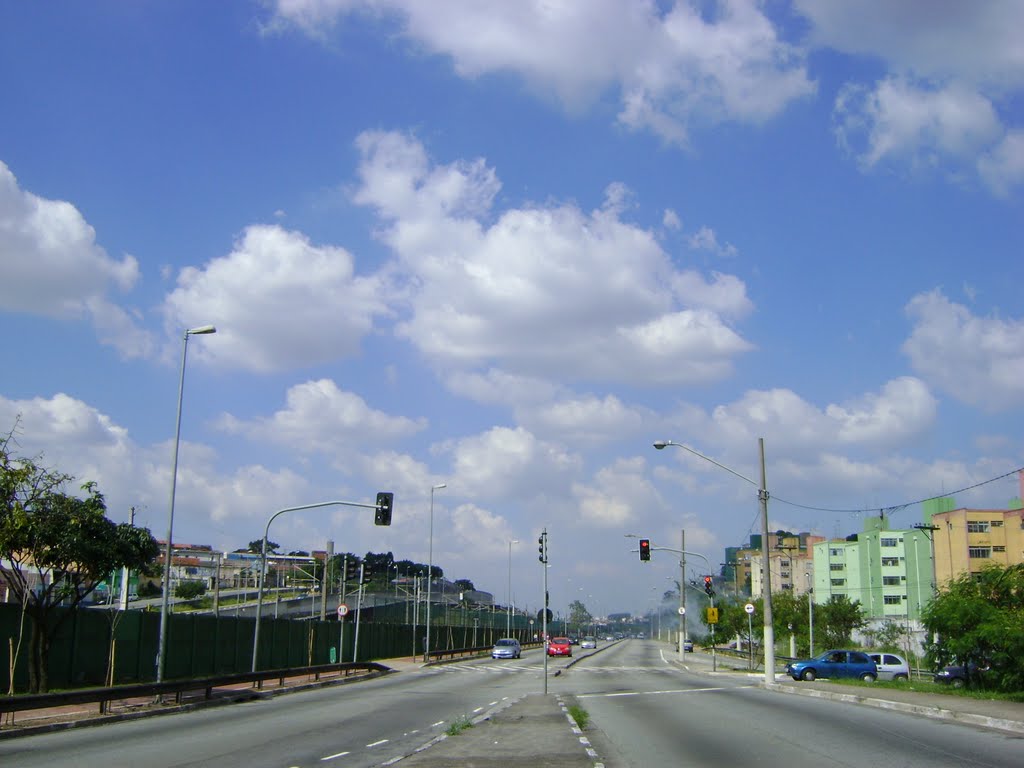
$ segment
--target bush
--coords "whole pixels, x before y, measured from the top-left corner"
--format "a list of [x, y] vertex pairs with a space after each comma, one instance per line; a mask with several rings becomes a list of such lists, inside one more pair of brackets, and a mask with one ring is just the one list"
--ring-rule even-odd
[[206, 587], [204, 583], [199, 581], [186, 581], [178, 584], [175, 588], [174, 596], [178, 598], [187, 600], [199, 597], [206, 593]]

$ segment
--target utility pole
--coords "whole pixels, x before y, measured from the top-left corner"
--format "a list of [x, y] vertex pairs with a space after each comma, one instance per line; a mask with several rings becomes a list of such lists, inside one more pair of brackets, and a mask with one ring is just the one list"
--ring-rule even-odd
[[680, 628], [678, 653], [680, 661], [684, 660], [685, 646], [687, 635], [686, 610], [686, 585], [685, 572], [686, 564], [685, 541], [685, 529], [681, 529], [681, 544], [680, 549], [681, 553], [680, 564], [680, 607], [679, 614]]

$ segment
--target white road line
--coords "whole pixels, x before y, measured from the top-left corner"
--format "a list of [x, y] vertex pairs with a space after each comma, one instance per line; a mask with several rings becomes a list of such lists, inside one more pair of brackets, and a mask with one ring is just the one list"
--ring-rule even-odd
[[366, 748], [370, 748], [378, 746], [383, 744], [388, 743], [389, 739], [383, 739], [366, 745]]
[[727, 690], [721, 687], [714, 687], [713, 688], [685, 689], [649, 691], [626, 692], [599, 694], [581, 694], [576, 697], [580, 699], [591, 698], [606, 698], [632, 696], [653, 695], [680, 694], [689, 694]]
[[443, 721], [438, 721], [432, 724], [430, 727], [437, 727], [443, 725], [445, 721], [441, 720]]
[[320, 759], [321, 762], [328, 761], [351, 754], [347, 751], [342, 752], [327, 756]]
[[475, 714], [480, 712], [483, 711], [484, 707], [478, 707], [472, 711]]
[[497, 700], [489, 703], [487, 706], [495, 706], [498, 702]]

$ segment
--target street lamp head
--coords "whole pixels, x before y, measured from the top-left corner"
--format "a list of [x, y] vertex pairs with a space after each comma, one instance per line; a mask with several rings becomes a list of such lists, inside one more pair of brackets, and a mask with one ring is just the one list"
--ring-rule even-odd
[[211, 334], [216, 333], [216, 328], [212, 325], [205, 325], [199, 327], [187, 330], [186, 333], [188, 335], [196, 335]]
[[668, 446], [673, 444], [672, 440], [665, 441], [667, 440], [660, 440], [653, 443], [653, 447], [659, 450], [661, 450]]
[[445, 483], [440, 483], [442, 484], [433, 485], [431, 491], [436, 490], [443, 489], [447, 487]]

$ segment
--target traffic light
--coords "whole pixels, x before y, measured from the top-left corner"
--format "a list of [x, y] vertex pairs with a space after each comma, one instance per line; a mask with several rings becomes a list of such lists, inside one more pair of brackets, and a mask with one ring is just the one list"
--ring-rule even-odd
[[640, 539], [639, 544], [639, 557], [641, 561], [650, 561], [651, 557], [651, 552], [650, 541], [647, 539]]
[[362, 569], [362, 578], [360, 583], [364, 585], [369, 583], [372, 578], [372, 571], [368, 565], [364, 561]]
[[379, 526], [389, 526], [391, 523], [393, 499], [394, 494], [390, 492], [378, 492], [376, 498], [375, 524]]
[[357, 579], [359, 571], [359, 562], [355, 559], [345, 558], [345, 581], [353, 581]]
[[708, 575], [704, 577], [704, 590], [708, 596], [714, 596], [713, 581], [712, 576]]
[[539, 561], [546, 564], [548, 562], [547, 541], [547, 534], [544, 530], [538, 538], [539, 549], [538, 547], [539, 555]]

